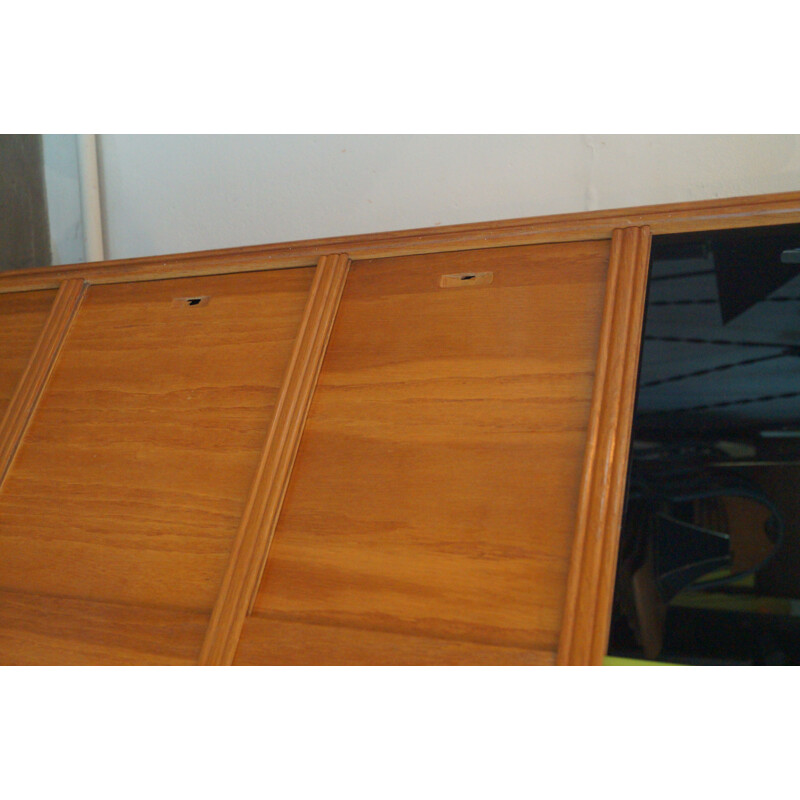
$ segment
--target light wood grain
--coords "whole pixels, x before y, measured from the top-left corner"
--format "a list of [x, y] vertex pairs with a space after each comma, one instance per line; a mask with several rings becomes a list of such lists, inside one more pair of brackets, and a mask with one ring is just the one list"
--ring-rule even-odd
[[555, 658], [553, 651], [524, 650], [520, 648], [494, 646], [469, 642], [328, 625], [318, 625], [279, 619], [270, 619], [254, 615], [247, 618], [247, 636], [243, 637], [236, 655], [235, 665], [282, 665], [286, 666], [365, 665], [403, 666], [410, 665], [553, 665]]
[[649, 258], [650, 232], [645, 228], [632, 228], [614, 232], [594, 395], [578, 517], [557, 663], [574, 665], [601, 664], [606, 653], [619, 537], [624, 499], [632, 417], [635, 403], [636, 383]]
[[208, 665], [230, 664], [234, 657], [245, 615], [252, 604], [262, 575], [308, 411], [349, 267], [349, 259], [344, 255], [322, 257], [317, 267], [303, 317], [278, 400], [259, 468], [256, 474], [201, 652], [200, 663]]
[[0, 276], [0, 293], [57, 287], [66, 278], [80, 277], [93, 284], [125, 282], [311, 266], [328, 253], [346, 252], [355, 260], [391, 258], [407, 255], [548, 243], [610, 239], [614, 230], [622, 227], [647, 226], [656, 234], [800, 223], [800, 192], [739, 197], [507, 220], [321, 239], [134, 259], [4, 272]]
[[[220, 586], [302, 316], [314, 270], [298, 270], [91, 287], [76, 318], [30, 428], [0, 495], [0, 589], [93, 603], [202, 612], [207, 621]], [[205, 306], [174, 305], [174, 298], [208, 296]], [[84, 652], [76, 633], [74, 659], [90, 658], [94, 645], [88, 641]], [[202, 629], [193, 644], [195, 660], [202, 644]]]
[[[255, 606], [258, 626], [248, 617], [242, 631], [242, 653], [260, 648], [248, 640], [266, 629], [262, 621], [291, 620], [309, 634], [326, 626], [415, 637], [419, 664], [436, 660], [435, 647], [426, 657], [421, 640], [458, 642], [554, 655], [561, 623], [587, 430], [609, 250], [605, 241], [564, 245], [498, 249], [354, 263], [351, 268]], [[385, 663], [380, 641], [391, 641], [377, 635], [371, 657], [362, 646], [336, 655], [311, 641], [304, 652], [343, 661]], [[492, 284], [463, 290], [440, 287], [443, 274], [493, 271]], [[277, 664], [285, 655], [264, 643]]]
[[4, 417], [9, 402], [30, 359], [31, 354], [43, 328], [56, 294], [56, 291], [47, 290], [4, 294], [0, 294], [0, 421]]
[[83, 296], [86, 285], [81, 279], [73, 279], [64, 282], [57, 292], [46, 321], [15, 390], [5, 409], [5, 414], [0, 423], [0, 489], [5, 480], [61, 350], [62, 344]]

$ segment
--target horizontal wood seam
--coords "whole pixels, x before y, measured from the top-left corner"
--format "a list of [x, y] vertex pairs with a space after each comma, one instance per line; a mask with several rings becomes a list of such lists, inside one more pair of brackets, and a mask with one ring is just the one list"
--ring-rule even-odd
[[597, 651], [606, 646], [607, 628], [611, 606], [621, 512], [624, 498], [630, 428], [635, 400], [636, 380], [649, 255], [650, 233], [647, 228], [630, 228], [615, 232], [612, 243], [595, 382], [584, 466], [557, 663], [582, 665], [601, 662], [604, 654]]
[[800, 193], [789, 193], [548, 216], [313, 240], [94, 263], [0, 272], [0, 293], [52, 288], [68, 278], [80, 277], [92, 284], [127, 282], [313, 266], [319, 258], [332, 252], [347, 252], [354, 261], [428, 253], [586, 240], [610, 239], [614, 229], [636, 226], [649, 226], [653, 234], [660, 234], [772, 224], [800, 223]]
[[304, 314], [282, 386], [260, 463], [250, 493], [200, 655], [199, 664], [216, 665], [232, 663], [245, 617], [254, 600], [266, 563], [269, 549], [290, 477], [306, 418], [350, 263], [346, 254], [322, 257], [317, 267]]
[[27, 365], [18, 383], [0, 426], [0, 488], [8, 474], [58, 357], [62, 345], [84, 295], [87, 284], [81, 279], [71, 279], [61, 284], [55, 297], [46, 321], [32, 352]]

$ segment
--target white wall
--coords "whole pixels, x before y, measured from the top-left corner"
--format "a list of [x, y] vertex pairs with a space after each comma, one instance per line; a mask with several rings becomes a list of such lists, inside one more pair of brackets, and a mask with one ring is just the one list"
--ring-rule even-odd
[[107, 258], [120, 258], [527, 216], [773, 192], [800, 190], [800, 135], [685, 136], [621, 135], [408, 136], [404, 135], [159, 136], [102, 135], [99, 140]]
[[51, 135], [42, 135], [43, 162], [47, 201], [52, 257], [52, 264], [78, 263], [85, 261], [85, 247], [81, 200], [81, 193], [77, 141], [77, 135]]

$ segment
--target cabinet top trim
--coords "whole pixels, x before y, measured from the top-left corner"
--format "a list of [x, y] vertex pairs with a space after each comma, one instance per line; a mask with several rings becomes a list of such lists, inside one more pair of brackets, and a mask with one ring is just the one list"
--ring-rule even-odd
[[114, 283], [312, 266], [324, 255], [347, 253], [353, 261], [437, 252], [587, 240], [610, 239], [615, 229], [648, 225], [653, 235], [783, 224], [800, 223], [800, 192], [795, 192], [544, 216], [301, 241], [149, 257], [0, 272], [0, 293], [57, 288], [65, 279], [82, 278], [92, 284]]

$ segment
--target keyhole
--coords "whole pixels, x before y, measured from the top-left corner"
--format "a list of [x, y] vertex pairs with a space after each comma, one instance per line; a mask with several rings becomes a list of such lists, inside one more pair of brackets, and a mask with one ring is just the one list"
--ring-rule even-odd
[[448, 274], [440, 276], [439, 284], [441, 288], [458, 287], [468, 284], [476, 287], [490, 285], [493, 281], [493, 272], [475, 272], [473, 273], [458, 273]]
[[204, 306], [209, 303], [210, 298], [207, 296], [196, 296], [194, 297], [177, 297], [172, 300], [172, 305], [175, 307], [185, 308], [190, 307]]

